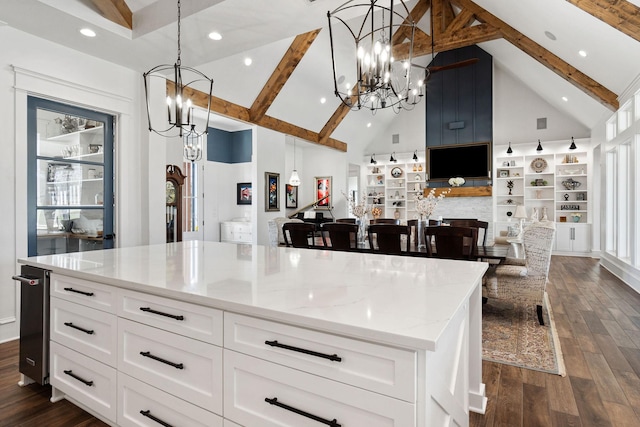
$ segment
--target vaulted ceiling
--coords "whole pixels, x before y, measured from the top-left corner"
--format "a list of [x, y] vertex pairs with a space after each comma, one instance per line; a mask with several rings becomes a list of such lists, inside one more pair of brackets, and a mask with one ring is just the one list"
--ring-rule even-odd
[[[367, 111], [348, 113], [334, 96], [326, 13], [342, 4], [346, 0], [187, 0], [182, 3], [182, 63], [199, 69], [214, 78], [215, 107], [220, 113], [288, 133], [309, 141], [344, 150], [344, 142], [361, 138], [365, 123], [373, 120]], [[412, 0], [406, 2], [419, 24], [416, 46], [422, 66], [430, 62], [432, 45], [436, 52], [476, 44], [492, 55], [497, 66], [509, 73], [556, 108], [587, 128], [618, 107], [618, 97], [639, 77], [640, 69], [640, 0], [521, 0], [514, 2], [499, 0]], [[176, 56], [176, 0], [4, 0], [0, 20], [18, 29], [140, 72], [162, 63], [174, 63]], [[375, 115], [376, 125], [380, 127], [395, 117], [389, 110]], [[99, 34], [92, 40], [79, 36], [78, 29], [91, 26]], [[212, 41], [207, 36], [213, 30], [224, 35], [221, 41]], [[247, 55], [254, 59], [250, 68], [242, 64]], [[398, 46], [396, 55], [401, 56], [403, 47]], [[435, 25], [431, 31], [431, 12]], [[323, 97], [328, 100], [322, 104], [318, 101]]]

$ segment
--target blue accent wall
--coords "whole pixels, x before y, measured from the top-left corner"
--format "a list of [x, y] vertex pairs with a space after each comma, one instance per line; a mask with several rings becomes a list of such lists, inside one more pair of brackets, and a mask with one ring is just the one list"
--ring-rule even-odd
[[218, 129], [209, 128], [207, 139], [207, 160], [225, 163], [244, 163], [251, 162], [252, 154], [252, 130], [247, 130], [230, 132]]

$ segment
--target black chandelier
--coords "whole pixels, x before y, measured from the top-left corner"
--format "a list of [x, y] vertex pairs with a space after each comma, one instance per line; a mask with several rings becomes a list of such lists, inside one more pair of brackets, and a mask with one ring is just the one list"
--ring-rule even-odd
[[[424, 94], [423, 80], [412, 81], [413, 44], [417, 26], [403, 0], [350, 0], [331, 12], [327, 12], [331, 49], [335, 95], [347, 106], [353, 110], [368, 109], [375, 113], [378, 109], [392, 108], [397, 113], [403, 109], [411, 110], [420, 101]], [[350, 53], [343, 40], [348, 33], [355, 43], [355, 49]], [[397, 53], [404, 59], [398, 62], [393, 56], [399, 45], [403, 49]], [[344, 25], [333, 29], [334, 20]]]
[[[177, 61], [172, 65], [168, 64], [158, 65], [147, 72], [143, 73], [149, 130], [163, 136], [169, 137], [189, 135], [190, 138], [197, 137], [207, 134], [211, 109], [211, 100], [213, 81], [201, 72], [193, 68], [181, 65], [181, 1], [177, 0]], [[204, 90], [208, 89], [206, 116], [206, 122], [203, 128], [196, 128], [193, 104], [189, 96], [198, 90], [196, 86]], [[152, 78], [156, 78], [163, 82], [167, 92], [166, 104], [151, 106], [150, 95]], [[152, 110], [159, 111], [166, 109], [166, 121], [160, 119], [164, 114], [157, 113], [152, 124]], [[173, 81], [169, 78], [173, 73]]]

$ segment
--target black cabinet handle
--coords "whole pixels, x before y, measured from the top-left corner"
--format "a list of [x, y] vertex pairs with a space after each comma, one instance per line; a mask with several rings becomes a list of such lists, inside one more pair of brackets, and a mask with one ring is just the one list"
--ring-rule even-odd
[[93, 386], [94, 381], [88, 381], [74, 374], [73, 374], [72, 370], [64, 370], [63, 372], [67, 375], [68, 375], [77, 380], [83, 383], [88, 386]]
[[181, 363], [175, 363], [151, 354], [150, 352], [140, 352], [140, 356], [141, 355], [166, 364], [174, 367], [177, 369], [184, 369], [184, 365]]
[[68, 287], [63, 289], [66, 291], [72, 292], [88, 296], [94, 296], [94, 293], [92, 292], [85, 292]]
[[65, 322], [64, 325], [78, 330], [90, 335], [94, 334], [94, 330], [88, 330], [81, 327], [77, 326], [70, 322]]
[[331, 355], [317, 352], [310, 350], [279, 343], [276, 339], [273, 341], [265, 341], [265, 344], [270, 346], [275, 347], [281, 348], [306, 354], [339, 362], [343, 359], [336, 354]]
[[340, 425], [335, 418], [332, 420], [328, 420], [293, 407], [282, 403], [278, 402], [276, 397], [270, 399], [265, 397], [265, 401], [268, 403], [303, 416], [311, 419], [323, 424], [333, 427], [341, 427], [341, 423]]
[[184, 316], [180, 315], [175, 315], [162, 312], [154, 310], [149, 307], [140, 307], [141, 311], [159, 315], [175, 319], [176, 320], [182, 321], [184, 320]]
[[150, 410], [140, 410], [140, 414], [148, 418], [165, 427], [174, 427], [170, 424], [165, 422], [158, 418], [154, 416], [150, 413]]

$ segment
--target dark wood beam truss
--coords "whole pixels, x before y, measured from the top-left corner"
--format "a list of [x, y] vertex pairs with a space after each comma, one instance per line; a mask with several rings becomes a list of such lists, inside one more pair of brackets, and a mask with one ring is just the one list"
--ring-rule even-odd
[[115, 23], [131, 30], [133, 26], [132, 19], [132, 13], [125, 1], [126, 0], [91, 0], [93, 4], [102, 14], [105, 18]]
[[623, 0], [565, 0], [570, 3], [636, 40], [640, 42], [640, 8], [631, 2]]

